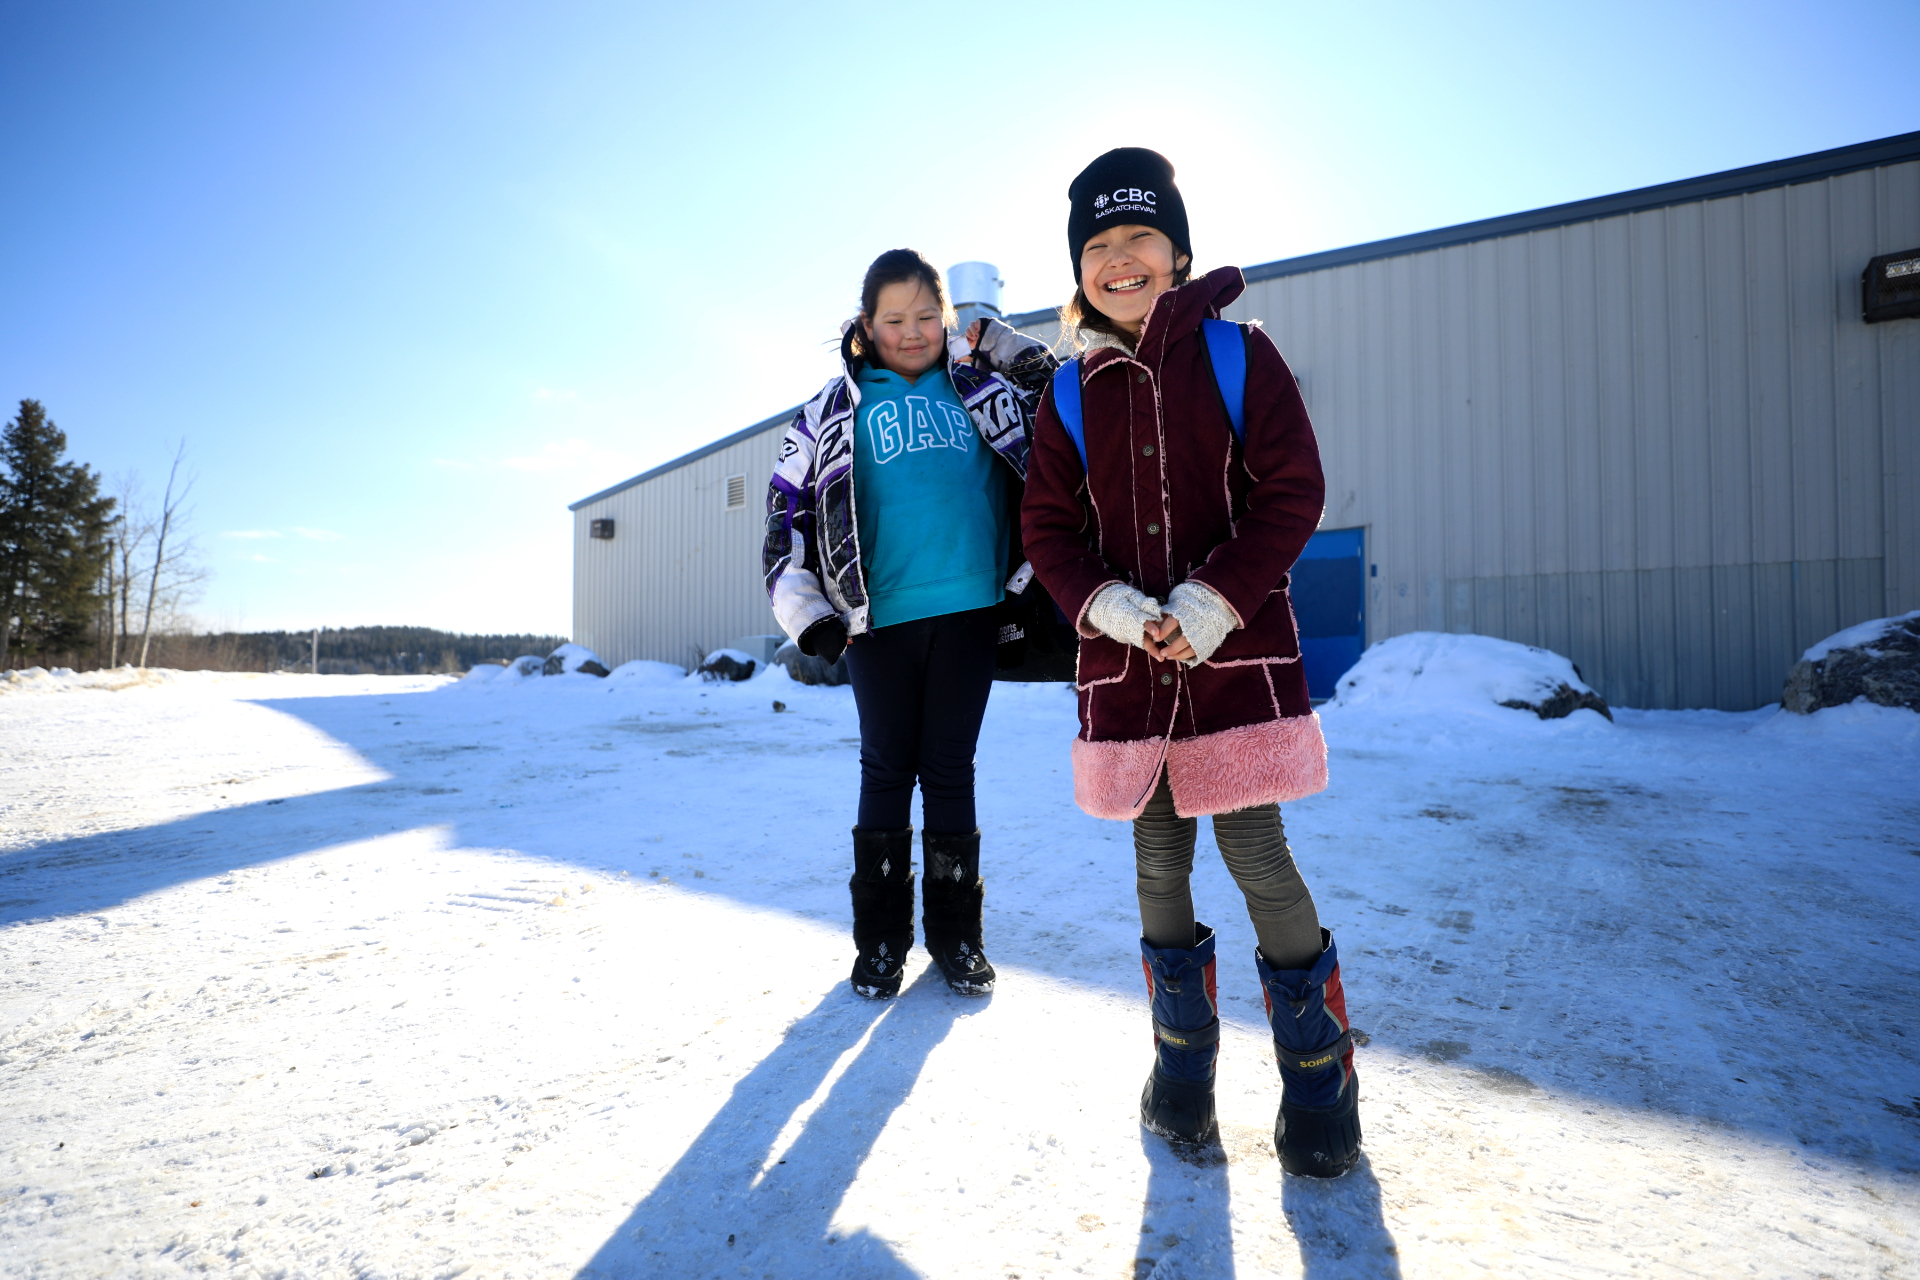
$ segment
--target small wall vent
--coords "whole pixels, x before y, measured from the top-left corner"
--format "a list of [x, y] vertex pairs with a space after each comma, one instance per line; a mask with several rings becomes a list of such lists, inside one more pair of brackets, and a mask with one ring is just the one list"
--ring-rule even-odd
[[742, 509], [746, 506], [747, 478], [743, 473], [726, 477], [725, 484], [725, 508], [729, 510]]
[[595, 539], [612, 540], [615, 535], [615, 521], [611, 518], [591, 519], [590, 526], [590, 537]]
[[1873, 258], [1862, 275], [1863, 318], [1868, 324], [1901, 318], [1920, 317], [1920, 248]]

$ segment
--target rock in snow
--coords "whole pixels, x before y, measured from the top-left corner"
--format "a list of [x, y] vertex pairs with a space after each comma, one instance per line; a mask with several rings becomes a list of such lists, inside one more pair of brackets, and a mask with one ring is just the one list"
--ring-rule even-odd
[[780, 646], [773, 659], [774, 665], [784, 666], [797, 683], [814, 686], [839, 686], [850, 683], [850, 674], [843, 654], [836, 663], [828, 664], [819, 658], [803, 653], [793, 641], [789, 640]]
[[1570, 660], [1548, 650], [1484, 636], [1415, 631], [1373, 645], [1337, 684], [1334, 705], [1382, 710], [1403, 706], [1409, 710], [1455, 710], [1483, 716], [1491, 705], [1529, 711], [1544, 719], [1559, 719], [1586, 708], [1612, 720], [1608, 706], [1582, 679]]
[[1841, 631], [1808, 649], [1789, 671], [1782, 694], [1782, 707], [1788, 711], [1804, 714], [1862, 699], [1881, 705], [1920, 711], [1920, 610], [1899, 616], [1873, 620]]
[[523, 655], [509, 663], [498, 678], [506, 680], [521, 679], [544, 674], [545, 659], [537, 655]]
[[604, 678], [611, 673], [593, 651], [577, 644], [567, 643], [558, 647], [545, 660], [542, 667], [542, 674], [548, 676], [577, 673]]
[[1565, 682], [1554, 687], [1546, 697], [1536, 702], [1519, 699], [1503, 701], [1500, 705], [1513, 709], [1533, 711], [1540, 719], [1557, 719], [1565, 717], [1580, 709], [1594, 710], [1609, 720], [1613, 718], [1608, 705], [1597, 693], [1587, 688], [1576, 689]]
[[753, 675], [758, 665], [750, 655], [735, 649], [720, 649], [709, 653], [698, 668], [698, 673], [704, 678], [710, 680], [744, 681]]

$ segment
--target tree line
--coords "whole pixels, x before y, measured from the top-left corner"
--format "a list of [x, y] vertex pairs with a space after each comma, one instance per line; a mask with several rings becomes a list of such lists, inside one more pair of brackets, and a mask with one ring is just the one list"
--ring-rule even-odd
[[157, 509], [145, 501], [136, 475], [119, 480], [116, 494], [102, 493], [102, 477], [87, 465], [66, 459], [67, 439], [38, 400], [24, 399], [0, 435], [0, 668], [64, 659], [66, 665], [138, 663], [146, 666], [157, 634], [173, 627], [205, 576], [192, 541], [183, 527], [194, 478], [183, 474], [184, 444], [177, 450]]
[[[176, 451], [159, 504], [148, 503], [135, 476], [120, 479], [115, 494], [103, 493], [100, 474], [66, 457], [67, 439], [37, 400], [25, 399], [0, 434], [0, 669], [31, 665], [76, 667], [135, 665], [237, 671], [313, 670], [316, 643], [312, 632], [184, 634], [185, 611], [206, 575], [185, 524], [195, 479], [184, 471], [184, 446]], [[373, 626], [323, 629], [318, 634], [318, 671], [323, 674], [414, 674], [464, 671], [472, 665], [552, 652], [566, 637], [529, 635], [469, 635], [419, 627]]]
[[[406, 674], [461, 673], [484, 662], [503, 663], [525, 655], [545, 656], [567, 640], [561, 636], [452, 633], [424, 627], [394, 626], [369, 626], [319, 630], [316, 636], [319, 674]], [[166, 664], [228, 670], [312, 671], [316, 633], [275, 631], [171, 638], [168, 644], [196, 647], [209, 662]]]

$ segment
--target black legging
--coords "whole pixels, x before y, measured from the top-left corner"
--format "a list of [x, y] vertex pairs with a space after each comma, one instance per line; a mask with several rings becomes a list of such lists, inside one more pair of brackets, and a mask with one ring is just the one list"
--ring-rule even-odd
[[974, 756], [995, 669], [997, 629], [992, 608], [934, 617], [880, 628], [855, 638], [846, 650], [860, 723], [862, 775], [857, 825], [867, 829], [900, 830], [911, 826], [911, 798], [916, 779], [920, 785], [926, 831], [944, 833], [971, 832], [977, 825], [974, 790]]
[[[1261, 953], [1278, 969], [1308, 968], [1322, 951], [1316, 906], [1290, 855], [1277, 804], [1265, 804], [1213, 816], [1215, 839], [1228, 869], [1243, 892]], [[1197, 819], [1178, 817], [1164, 772], [1153, 796], [1134, 824], [1138, 892], [1143, 935], [1150, 946], [1185, 949], [1193, 946], [1195, 913], [1189, 885], [1197, 832]]]

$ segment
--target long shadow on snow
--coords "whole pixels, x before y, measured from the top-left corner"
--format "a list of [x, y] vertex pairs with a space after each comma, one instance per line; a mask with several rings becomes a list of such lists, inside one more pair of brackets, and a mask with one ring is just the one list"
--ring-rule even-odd
[[461, 806], [450, 803], [423, 823], [421, 797], [433, 803], [450, 788], [410, 787], [398, 778], [316, 793], [235, 806], [142, 827], [39, 844], [0, 853], [0, 927], [29, 920], [97, 912], [164, 889], [231, 869], [276, 861], [325, 848], [425, 825], [458, 824], [464, 841], [488, 848], [483, 824], [461, 821]]
[[[514, 760], [538, 757], [538, 733], [550, 733], [573, 749], [595, 734], [616, 745], [621, 776], [643, 776], [650, 755], [605, 719], [534, 727], [501, 722], [500, 709], [468, 704], [467, 711], [496, 717], [485, 723], [445, 724], [431, 741], [394, 734], [392, 699], [370, 696], [260, 700], [321, 730], [391, 776], [379, 781], [206, 812], [130, 830], [45, 843], [0, 855], [0, 927], [24, 920], [91, 913], [177, 884], [405, 829], [442, 825], [456, 847], [509, 848], [538, 857], [639, 870], [656, 852], [638, 840], [651, 808], [708, 808], [707, 827], [724, 831], [729, 810], [718, 800], [697, 794], [610, 795], [592, 788], [569, 800], [566, 822], [553, 822], [550, 807], [499, 808], [500, 778], [488, 774], [502, 737], [513, 734], [518, 755], [502, 762], [523, 782]], [[581, 1274], [649, 1274], [656, 1248], [675, 1256], [674, 1274], [698, 1274], [694, 1257], [737, 1268], [763, 1250], [801, 1249], [821, 1274], [910, 1275], [881, 1242], [859, 1235], [829, 1243], [825, 1227], [872, 1141], [964, 1006], [949, 999], [874, 1003], [850, 999], [838, 986], [735, 1090], [728, 1105]], [[1181, 1237], [1175, 1267], [1202, 1253], [1231, 1269], [1226, 1171], [1182, 1161], [1162, 1140], [1142, 1135], [1149, 1163], [1148, 1221], [1179, 1219], [1141, 1242], [1143, 1253], [1165, 1256], [1167, 1234]], [[701, 891], [786, 911], [814, 904], [829, 918], [845, 911], [845, 827], [818, 815], [816, 833], [783, 813], [779, 850], [796, 875], [817, 870], [818, 889], [756, 877], [701, 882]], [[1117, 987], [1132, 996], [1134, 940], [1120, 938], [1112, 965], [1086, 951], [1066, 952], [1015, 915], [989, 925], [1007, 939], [995, 953], [1085, 985]], [[776, 1134], [821, 1081], [839, 1052], [878, 1025], [878, 1033], [831, 1091], [782, 1165], [752, 1182]], [[635, 818], [618, 841], [586, 836], [596, 804]], [[716, 749], [715, 796], [756, 784]], [[717, 1203], [745, 1228], [705, 1231]], [[1008, 856], [997, 872], [1006, 878], [1043, 873]], [[1061, 919], [1093, 914], [1056, 895], [1051, 902]], [[652, 761], [691, 734], [658, 737]], [[1099, 896], [1102, 882], [1077, 878], [1073, 891]], [[775, 1274], [795, 1274], [792, 1253], [779, 1252]], [[1131, 851], [1116, 845], [1125, 868], [1114, 867], [1131, 883]], [[857, 774], [849, 760], [844, 783], [850, 799]], [[547, 784], [576, 775], [541, 769]], [[1378, 1187], [1367, 1202], [1378, 1223]], [[1352, 1177], [1323, 1193], [1338, 1196]]]
[[1395, 1240], [1384, 1224], [1381, 1188], [1364, 1153], [1357, 1167], [1335, 1183], [1308, 1178], [1284, 1177], [1281, 1201], [1301, 1254], [1303, 1280], [1331, 1280], [1335, 1277], [1365, 1276], [1372, 1280], [1401, 1280]]
[[[612, 1280], [645, 1275], [697, 1277], [725, 1275], [831, 1276], [881, 1280], [920, 1274], [898, 1259], [886, 1242], [862, 1230], [839, 1236], [828, 1233], [832, 1217], [892, 1113], [906, 1100], [928, 1059], [968, 1007], [949, 997], [935, 970], [927, 969], [893, 1001], [867, 1001], [838, 986], [790, 1028], [782, 1042], [735, 1086], [727, 1102], [656, 1186], [577, 1274], [584, 1280]], [[872, 1033], [779, 1161], [769, 1165], [779, 1135], [801, 1106], [816, 1092], [844, 1052]]]
[[[551, 821], [551, 811], [495, 804], [500, 777], [481, 774], [505, 750], [500, 739], [525, 752], [534, 746], [524, 727], [499, 723], [447, 726], [439, 740], [390, 738], [392, 697], [366, 696], [253, 700], [316, 727], [390, 775], [381, 780], [302, 795], [235, 805], [136, 828], [43, 843], [0, 853], [0, 927], [27, 920], [96, 912], [160, 890], [232, 869], [272, 862], [330, 847], [424, 826], [443, 826], [456, 847], [510, 848], [539, 857], [598, 865], [639, 861], [630, 840], [615, 845], [581, 838], [571, 823]], [[590, 790], [565, 810], [569, 817], [588, 816], [595, 804], [629, 813], [646, 797], [596, 795]], [[616, 727], [603, 722], [545, 727], [563, 740], [583, 733], [610, 732]], [[684, 797], [661, 797], [659, 803], [684, 803]], [[451, 741], [468, 730], [475, 741]], [[553, 779], [560, 786], [573, 774]]]
[[1231, 1225], [1231, 1199], [1227, 1157], [1216, 1144], [1197, 1149], [1177, 1148], [1142, 1128], [1139, 1136], [1149, 1168], [1135, 1267], [1136, 1274], [1171, 1280], [1231, 1280], [1236, 1275]]
[[[563, 786], [581, 772], [538, 763], [542, 737], [569, 751], [598, 734], [620, 780], [638, 782], [673, 749], [668, 740], [619, 733], [604, 715], [563, 717], [541, 725], [513, 721], [509, 707], [466, 704], [474, 723], [443, 722], [434, 741], [395, 740], [390, 699], [368, 696], [261, 700], [327, 733], [391, 775], [383, 781], [209, 812], [133, 830], [52, 842], [0, 854], [0, 926], [24, 920], [97, 911], [184, 881], [408, 828], [442, 824], [459, 847], [505, 848], [566, 862], [642, 869], [653, 852], [633, 839], [591, 835], [594, 818], [615, 819], [613, 830], [637, 831], [660, 812], [679, 830], [699, 821], [708, 843], [749, 845], [741, 856], [777, 857], [784, 865], [781, 879], [753, 876], [704, 880], [699, 891], [824, 919], [844, 918], [845, 826], [831, 814], [778, 812], [779, 830], [762, 843], [746, 835], [729, 837], [733, 814], [758, 815], [731, 803], [738, 788], [779, 787], [801, 795], [843, 790], [850, 805], [857, 777], [850, 750], [826, 792], [793, 775], [796, 762], [770, 757], [744, 769], [717, 737], [684, 733], [670, 740], [712, 743], [713, 768], [698, 775], [698, 783], [619, 795], [587, 784], [567, 802], [568, 821], [554, 822], [551, 807], [497, 808], [493, 788], [537, 771], [544, 785]], [[1131, 858], [1121, 841], [1107, 844], [1097, 873], [1069, 870], [1098, 849], [1019, 848], [1021, 823], [999, 830], [983, 797], [983, 823], [994, 828], [994, 875], [1004, 887], [1028, 879], [1028, 900], [1053, 914], [996, 911], [989, 888], [989, 928], [997, 956], [1080, 984], [1131, 992], [1131, 936], [1106, 937], [1098, 918], [1131, 873]], [[1685, 1088], [1654, 1097], [1621, 1077], [1609, 1045], [1562, 1043], [1555, 1052], [1562, 1071], [1552, 1085], [1633, 1109], [1709, 1119], [1794, 1145], [1817, 1140], [1796, 1134], [1779, 1108], [1736, 1109]], [[1437, 1052], [1417, 1018], [1398, 1029], [1374, 1022], [1376, 1042], [1431, 1057]], [[1375, 1018], [1411, 999], [1447, 1008], [1448, 999], [1382, 986], [1374, 992]], [[1362, 948], [1345, 949], [1358, 1019], [1369, 1022]], [[1634, 1007], [1631, 990], [1611, 1002], [1603, 988], [1588, 1015], [1630, 1020]], [[1869, 1131], [1885, 1119], [1869, 1101], [1841, 1130]], [[498, 757], [510, 772], [490, 776], [486, 770], [509, 737], [519, 755]], [[1489, 1077], [1496, 1091], [1522, 1086], [1496, 1066]], [[1846, 1149], [1843, 1157], [1872, 1160], [1874, 1154]], [[1674, 1076], [1683, 1087], [1690, 1073], [1678, 1062]], [[1064, 778], [1058, 804], [1071, 805]], [[1545, 985], [1555, 978], [1549, 970], [1533, 976]], [[724, 727], [726, 720], [682, 727]], [[1592, 961], [1569, 954], [1575, 967]]]
[[[1230, 1280], [1237, 1272], [1231, 1222], [1230, 1164], [1220, 1145], [1179, 1149], [1142, 1131], [1141, 1142], [1149, 1167], [1135, 1271], [1162, 1280]], [[1303, 1280], [1363, 1277], [1367, 1280], [1401, 1280], [1396, 1244], [1384, 1220], [1381, 1189], [1366, 1156], [1351, 1172], [1335, 1182], [1287, 1176], [1282, 1179], [1282, 1205], [1300, 1254]]]

